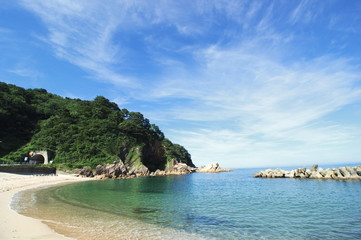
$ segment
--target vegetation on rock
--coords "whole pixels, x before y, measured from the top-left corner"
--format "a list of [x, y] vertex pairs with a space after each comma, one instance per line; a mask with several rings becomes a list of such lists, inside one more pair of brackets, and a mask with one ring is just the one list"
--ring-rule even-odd
[[96, 97], [93, 101], [65, 98], [49, 93], [43, 89], [27, 89], [0, 82], [0, 157], [2, 161], [21, 161], [32, 150], [48, 150], [54, 153], [53, 163], [63, 167], [74, 168], [88, 166], [92, 168], [104, 164], [119, 160], [130, 166], [137, 167], [145, 166], [151, 171], [164, 170], [178, 163], [184, 163], [190, 166], [194, 167], [189, 153], [185, 148], [166, 139], [159, 127], [153, 124], [139, 112], [131, 112], [126, 109], [120, 109], [116, 104], [101, 96]]

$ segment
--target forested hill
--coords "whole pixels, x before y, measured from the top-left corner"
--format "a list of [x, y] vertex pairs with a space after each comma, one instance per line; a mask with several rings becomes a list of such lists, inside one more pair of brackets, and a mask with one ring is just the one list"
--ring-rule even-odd
[[89, 166], [93, 168], [99, 164], [104, 164], [119, 160], [132, 166], [146, 166], [151, 172], [157, 169], [164, 170], [171, 167], [177, 163], [185, 163], [189, 166], [194, 167], [190, 155], [185, 148], [168, 140], [157, 126], [153, 124], [139, 112], [130, 112], [126, 109], [120, 109], [116, 104], [101, 96], [96, 97], [93, 101], [65, 98], [49, 93], [43, 89], [27, 89], [0, 82], [0, 159], [4, 161], [21, 161], [30, 151], [39, 150], [48, 150], [54, 153], [54, 163], [75, 167]]

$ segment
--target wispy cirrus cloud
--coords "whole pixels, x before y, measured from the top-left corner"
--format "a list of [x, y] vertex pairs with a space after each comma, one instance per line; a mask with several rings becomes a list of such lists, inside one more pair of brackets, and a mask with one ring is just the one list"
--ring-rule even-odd
[[187, 123], [192, 126], [186, 131], [170, 125], [166, 130], [171, 137], [187, 147], [200, 163], [228, 156], [230, 165], [248, 159], [248, 165], [256, 165], [269, 160], [282, 162], [296, 155], [301, 158], [315, 154], [326, 159], [329, 148], [361, 139], [357, 134], [359, 126], [347, 126], [327, 116], [361, 100], [360, 70], [352, 57], [331, 55], [327, 50], [317, 49], [309, 55], [301, 53], [309, 50], [304, 42], [315, 36], [308, 29], [308, 23], [315, 22], [320, 26], [334, 26], [341, 16], [332, 16], [331, 20], [320, 19], [320, 15], [327, 6], [323, 3], [307, 0], [296, 3], [282, 4], [266, 1], [165, 1], [150, 2], [144, 1], [24, 1], [23, 5], [41, 18], [48, 31], [48, 35], [38, 37], [51, 46], [57, 56], [83, 69], [94, 78], [128, 89], [127, 95], [114, 99], [120, 103], [130, 103], [134, 101], [159, 105], [159, 109], [150, 109], [145, 115], [160, 122], [170, 122], [177, 126]]
[[313, 11], [315, 11], [315, 9], [310, 8], [310, 6], [312, 2], [312, 0], [303, 0], [301, 1], [300, 1], [297, 7], [291, 12], [290, 19], [291, 23], [293, 23], [293, 24], [299, 21], [307, 22], [311, 21], [312, 17], [313, 17], [312, 12]]
[[[152, 114], [156, 119], [163, 115], [163, 119], [176, 119], [200, 123], [193, 131], [185, 132], [177, 130], [171, 131], [172, 138], [177, 140], [191, 149], [199, 161], [205, 163], [211, 159], [221, 159], [222, 155], [238, 159], [243, 159], [247, 156], [249, 166], [268, 159], [269, 164], [286, 164], [288, 158], [299, 159], [305, 155], [302, 151], [318, 153], [318, 161], [322, 161], [321, 153], [327, 152], [335, 146], [350, 143], [360, 138], [359, 128], [347, 127], [326, 119], [327, 115], [337, 111], [350, 104], [361, 101], [361, 79], [359, 69], [355, 68], [350, 59], [342, 59], [331, 56], [325, 56], [308, 61], [298, 61], [294, 63], [285, 63], [280, 60], [275, 59], [259, 46], [254, 49], [240, 47], [224, 50], [213, 46], [198, 53], [203, 63], [202, 71], [186, 80], [181, 79], [177, 80], [163, 81], [164, 85], [158, 86], [156, 91], [152, 92], [151, 98], [179, 98], [188, 99], [181, 105], [170, 105], [167, 112], [156, 112]], [[159, 92], [168, 94], [159, 96]], [[258, 157], [252, 157], [253, 152]], [[315, 161], [315, 157], [308, 160]]]
[[38, 79], [38, 78], [43, 76], [43, 74], [38, 71], [37, 71], [32, 68], [29, 68], [24, 67], [20, 68], [17, 68], [9, 70], [7, 71], [9, 72], [18, 75], [18, 76], [33, 79]]
[[39, 36], [40, 39], [52, 46], [57, 56], [87, 71], [94, 77], [98, 79], [110, 81], [114, 84], [126, 85], [130, 87], [136, 84], [132, 78], [123, 75], [114, 69], [114, 64], [119, 61], [120, 47], [113, 43], [113, 38], [119, 22], [120, 16], [115, 15], [111, 10], [111, 6], [104, 4], [93, 3], [82, 1], [56, 1], [52, 2], [36, 1], [22, 1], [24, 6], [38, 15], [43, 21], [48, 31], [48, 36]]

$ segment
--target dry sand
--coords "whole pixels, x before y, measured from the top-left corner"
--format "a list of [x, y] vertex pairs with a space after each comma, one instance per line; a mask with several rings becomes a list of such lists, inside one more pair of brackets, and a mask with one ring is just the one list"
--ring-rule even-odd
[[17, 192], [33, 188], [50, 185], [80, 181], [91, 180], [87, 178], [79, 178], [69, 175], [60, 174], [57, 176], [39, 176], [4, 173], [0, 172], [0, 240], [17, 239], [27, 240], [31, 239], [42, 240], [61, 240], [68, 239], [56, 233], [46, 225], [39, 220], [24, 216], [19, 214], [10, 208], [9, 206], [12, 196]]

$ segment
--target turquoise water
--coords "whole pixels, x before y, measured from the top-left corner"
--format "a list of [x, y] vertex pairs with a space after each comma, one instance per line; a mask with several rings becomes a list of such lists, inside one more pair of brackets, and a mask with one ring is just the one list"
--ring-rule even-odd
[[344, 181], [301, 179], [268, 179], [252, 178], [252, 174], [260, 169], [248, 169], [231, 172], [208, 174], [201, 173], [179, 176], [152, 177], [118, 180], [110, 180], [83, 182], [33, 191], [22, 192], [13, 201], [20, 213], [43, 219], [52, 227], [64, 234], [82, 239], [90, 239], [90, 235], [96, 239], [101, 236], [105, 239], [174, 239], [361, 239], [361, 181]]

